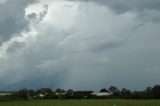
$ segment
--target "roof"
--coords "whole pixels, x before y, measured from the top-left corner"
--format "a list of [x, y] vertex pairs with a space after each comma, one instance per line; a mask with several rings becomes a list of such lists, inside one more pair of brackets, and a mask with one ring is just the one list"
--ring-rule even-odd
[[107, 96], [112, 95], [108, 92], [100, 92], [98, 93], [92, 93], [92, 95], [101, 96]]

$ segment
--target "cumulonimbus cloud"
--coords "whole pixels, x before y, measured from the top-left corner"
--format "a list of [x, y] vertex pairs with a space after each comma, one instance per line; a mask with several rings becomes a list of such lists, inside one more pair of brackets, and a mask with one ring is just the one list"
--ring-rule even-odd
[[[25, 26], [9, 34], [8, 37], [2, 36], [3, 43], [0, 49], [0, 68], [1, 66], [0, 75], [0, 84], [5, 86], [1, 87], [13, 89], [25, 87], [35, 88], [44, 87], [49, 87], [54, 88], [58, 87], [71, 88], [77, 88], [81, 89], [105, 87], [110, 84], [114, 84], [128, 86], [138, 85], [135, 87], [142, 87], [142, 84], [138, 84], [138, 80], [144, 81], [145, 80], [152, 84], [155, 80], [154, 77], [150, 82], [147, 78], [147, 74], [142, 71], [144, 69], [149, 69], [145, 67], [155, 64], [157, 64], [153, 61], [149, 61], [157, 58], [157, 63], [159, 58], [153, 54], [159, 53], [159, 47], [154, 46], [159, 44], [157, 32], [159, 32], [158, 28], [159, 24], [155, 25], [152, 21], [148, 22], [142, 20], [145, 18], [140, 16], [140, 13], [145, 13], [147, 10], [147, 17], [149, 12], [155, 16], [157, 12], [150, 12], [153, 11], [159, 11], [159, 7], [155, 7], [155, 2], [152, 6], [147, 4], [152, 2], [148, 0], [139, 2], [136, 0], [131, 4], [126, 0], [122, 0], [118, 2], [118, 0], [108, 1], [110, 0], [88, 0], [88, 2], [82, 2], [76, 1], [76, 3], [67, 0], [61, 1], [53, 0], [48, 0], [44, 1], [40, 0], [40, 3], [22, 6], [21, 17], [26, 24], [21, 23], [21, 20], [14, 20], [22, 24], [14, 25], [18, 29], [21, 25]], [[18, 4], [24, 3], [18, 0], [13, 0]], [[132, 81], [135, 77], [132, 75], [137, 75], [137, 81]], [[142, 74], [146, 75], [143, 80], [140, 79]], [[6, 17], [10, 15], [14, 17], [10, 12]], [[137, 19], [138, 15], [141, 20]], [[7, 24], [4, 19], [3, 23]], [[30, 30], [23, 31], [28, 28]], [[141, 61], [145, 58], [145, 62]], [[147, 41], [151, 43], [146, 43]]]
[[8, 0], [3, 3], [5, 4], [0, 4], [0, 16], [1, 14], [0, 21], [0, 44], [1, 44], [6, 41], [8, 41], [11, 37], [12, 39], [13, 35], [17, 34], [23, 32], [21, 31], [29, 30], [28, 26], [29, 24], [27, 20], [25, 20], [25, 9], [28, 5], [36, 2], [36, 0]]

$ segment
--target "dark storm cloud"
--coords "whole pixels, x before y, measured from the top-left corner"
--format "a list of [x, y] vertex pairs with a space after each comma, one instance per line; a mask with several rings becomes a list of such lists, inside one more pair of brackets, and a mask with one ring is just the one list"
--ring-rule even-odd
[[25, 8], [30, 4], [36, 2], [36, 0], [9, 0], [4, 4], [0, 4], [0, 43], [1, 43], [10, 39], [13, 35], [17, 33], [22, 32], [22, 30], [28, 29], [28, 23], [25, 19]]
[[[45, 3], [44, 0], [38, 4], [32, 5], [27, 8], [25, 14], [24, 9], [28, 4], [34, 2], [26, 2], [20, 0], [11, 0], [1, 6], [6, 5], [11, 9], [8, 12], [4, 18], [5, 12], [0, 11], [2, 15], [3, 12], [3, 17], [0, 17], [0, 22], [7, 26], [8, 22], [4, 19], [13, 19], [13, 25], [8, 27], [10, 28], [14, 27], [13, 30], [1, 30], [4, 34], [9, 32], [8, 36], [3, 36], [3, 41], [11, 38], [14, 33], [18, 33], [27, 28], [28, 24], [31, 26], [29, 32], [23, 32], [21, 37], [14, 37], [9, 41], [0, 46], [0, 82], [1, 86], [0, 89], [14, 89], [26, 87], [29, 88], [39, 88], [43, 87], [58, 88], [56, 87], [79, 89], [95, 89], [97, 90], [111, 85], [115, 85], [119, 87], [126, 87], [132, 89], [140, 89], [153, 84], [159, 83], [160, 47], [159, 37], [160, 29], [159, 31], [160, 23], [152, 23], [159, 20], [159, 11], [158, 0], [151, 0], [98, 0], [82, 0], [86, 2], [78, 2], [74, 3], [61, 0], [46, 0], [50, 3]], [[16, 17], [19, 13], [21, 17], [17, 19]], [[15, 3], [9, 5], [8, 3], [12, 3], [14, 1]], [[152, 21], [143, 21], [149, 19]], [[71, 0], [75, 2], [79, 0]], [[24, 14], [27, 16], [25, 16], [26, 20], [24, 18]]]
[[[14, 89], [29, 88], [33, 88], [35, 89], [43, 87], [49, 87], [53, 89], [54, 88], [56, 89], [57, 87], [61, 87], [61, 86], [64, 82], [64, 80], [67, 80], [66, 77], [69, 73], [67, 72], [69, 71], [60, 71], [60, 70], [56, 72], [54, 72], [54, 69], [48, 69], [50, 70], [44, 69], [39, 69], [41, 68], [36, 69], [33, 67], [28, 68], [26, 67], [25, 69], [21, 69], [21, 71], [23, 71], [26, 75], [27, 76], [16, 83], [12, 84], [11, 84], [5, 87], [5, 88], [13, 90]], [[28, 70], [29, 68], [31, 73], [26, 73]], [[3, 87], [0, 88], [3, 89]]]
[[[160, 5], [160, 1], [158, 0], [83, 0], [84, 1], [93, 2], [106, 6], [110, 7], [112, 9], [117, 13], [123, 13], [129, 11], [136, 11], [138, 12], [146, 10], [160, 10], [160, 6], [158, 5]], [[78, 0], [81, 1], [82, 1], [82, 0]]]
[[[116, 14], [122, 14], [128, 12], [133, 12], [138, 13], [137, 16], [139, 18], [143, 21], [149, 21], [156, 22], [154, 23], [160, 22], [160, 12], [159, 14], [160, 6], [160, 0], [78, 0], [80, 1], [89, 2], [93, 2], [100, 5], [105, 6], [109, 8]], [[71, 1], [76, 1], [74, 0], [68, 0]]]
[[97, 45], [94, 47], [92, 49], [93, 52], [101, 52], [105, 51], [112, 50], [121, 46], [123, 46], [121, 45], [125, 42], [119, 41], [120, 42], [116, 41], [118, 42], [114, 41], [116, 42], [113, 41], [111, 42], [109, 42], [103, 43], [99, 45]]

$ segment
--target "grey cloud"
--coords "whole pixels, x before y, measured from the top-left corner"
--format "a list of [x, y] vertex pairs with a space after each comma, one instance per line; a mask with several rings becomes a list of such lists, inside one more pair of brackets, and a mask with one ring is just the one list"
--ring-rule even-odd
[[[94, 4], [90, 6], [87, 11], [84, 9], [80, 11], [76, 18], [73, 18], [75, 22], [72, 27], [68, 30], [61, 28], [57, 30], [56, 25], [48, 23], [43, 24], [43, 27], [41, 24], [39, 25], [40, 29], [35, 29], [38, 33], [37, 39], [33, 42], [31, 41], [26, 47], [22, 44], [24, 49], [21, 49], [21, 43], [13, 43], [8, 49], [8, 60], [3, 63], [8, 61], [11, 69], [2, 70], [2, 73], [6, 73], [4, 76], [8, 76], [14, 81], [12, 82], [9, 81], [4, 77], [1, 78], [2, 83], [6, 82], [5, 87], [9, 87], [13, 88], [13, 84], [18, 86], [16, 87], [25, 86], [37, 87], [46, 86], [50, 86], [55, 85], [57, 87], [61, 86], [65, 88], [66, 86], [70, 85], [70, 88], [75, 87], [84, 89], [90, 86], [97, 88], [98, 86], [93, 85], [90, 83], [93, 79], [92, 78], [84, 84], [85, 81], [88, 77], [81, 79], [82, 76], [88, 76], [92, 73], [93, 78], [98, 78], [94, 80], [98, 85], [102, 85], [102, 83], [98, 83], [103, 76], [104, 80], [107, 75], [105, 71], [110, 61], [109, 57], [106, 55], [109, 50], [112, 50], [120, 46], [123, 38], [121, 35], [125, 32], [126, 28], [131, 27], [121, 22], [121, 18], [126, 17], [125, 15], [116, 17], [110, 14], [111, 16], [106, 22], [106, 18], [109, 16], [108, 14], [104, 14], [106, 10], [100, 6], [98, 10], [94, 8]], [[115, 29], [106, 30], [107, 27], [108, 29], [111, 25], [112, 28], [119, 28], [115, 33]], [[129, 23], [135, 21], [132, 19], [127, 19]], [[40, 84], [36, 82], [38, 80], [43, 82]], [[16, 72], [16, 77], [11, 75]], [[97, 14], [91, 11], [95, 10]], [[43, 81], [45, 79], [46, 83]], [[64, 26], [66, 23], [63, 23]], [[65, 18], [67, 19], [67, 15]], [[68, 23], [72, 23], [72, 21]], [[15, 66], [15, 68], [11, 68]], [[101, 71], [101, 73], [98, 72]]]
[[[140, 0], [142, 1], [136, 0], [111, 0], [113, 1], [107, 0], [84, 0], [82, 1], [94, 2], [102, 5], [107, 6], [114, 10], [115, 12], [119, 13], [123, 13], [129, 11], [136, 11], [138, 12], [146, 10], [160, 10], [159, 4], [160, 6], [160, 1], [158, 0], [153, 0], [155, 1], [151, 0]], [[81, 1], [83, 0], [79, 0]]]
[[43, 19], [46, 15], [48, 11], [48, 5], [44, 5], [43, 8], [44, 10], [42, 12], [38, 13], [34, 13], [34, 12], [27, 15], [27, 16], [31, 22], [32, 21], [34, 23], [38, 23], [43, 20]]
[[[143, 21], [148, 21], [157, 22], [155, 23], [160, 22], [160, 16], [159, 12], [160, 8], [160, 1], [158, 0], [78, 0], [80, 1], [89, 2], [93, 2], [100, 5], [105, 6], [106, 6], [111, 9], [114, 13], [118, 14], [122, 14], [128, 12], [133, 12], [138, 13], [138, 18], [139, 18]], [[71, 0], [69, 1], [73, 1], [75, 0]]]
[[[26, 66], [28, 67], [23, 66], [25, 67], [18, 69], [21, 70], [23, 73], [23, 77], [22, 79], [17, 81], [17, 82], [9, 84], [10, 85], [5, 85], [4, 83], [5, 87], [3, 88], [7, 89], [11, 89], [11, 90], [15, 89], [26, 88], [33, 88], [35, 89], [43, 87], [48, 87], [57, 89], [55, 88], [60, 87], [61, 87], [65, 80], [67, 80], [67, 77], [69, 73], [67, 72], [69, 71], [60, 70], [55, 72], [55, 69], [49, 69], [37, 68], [33, 67], [26, 63]], [[18, 75], [21, 75], [19, 72]], [[3, 89], [2, 86], [1, 89]], [[32, 58], [34, 58], [33, 56]]]
[[22, 32], [24, 30], [28, 30], [28, 24], [29, 24], [25, 19], [25, 8], [30, 4], [36, 2], [36, 0], [7, 0], [5, 4], [0, 4], [0, 16], [1, 14], [0, 21], [0, 39], [1, 43], [10, 39], [14, 34]]
[[40, 20], [43, 20], [44, 17], [47, 13], [48, 9], [48, 5], [44, 5], [44, 9], [46, 9], [39, 14], [40, 18], [39, 16]]
[[8, 47], [6, 51], [8, 52], [6, 53], [14, 53], [18, 51], [16, 50], [19, 50], [25, 46], [25, 42], [15, 42], [17, 41], [14, 42]]
[[102, 43], [98, 45], [96, 45], [96, 46], [92, 48], [93, 52], [101, 52], [115, 49], [123, 45], [124, 43], [124, 41], [114, 41], [116, 42], [112, 41], [114, 42], [108, 42]]
[[[27, 16], [32, 20], [39, 20], [40, 15], [42, 18], [42, 22], [32, 26], [37, 33], [37, 36], [33, 39], [26, 40], [26, 43], [12, 42], [7, 49], [6, 57], [0, 59], [1, 74], [0, 75], [0, 84], [4, 86], [0, 88], [9, 89], [13, 89], [25, 87], [34, 88], [46, 87], [55, 88], [60, 87], [64, 88], [83, 89], [98, 89], [112, 85], [116, 85], [119, 87], [126, 87], [132, 89], [142, 89], [152, 84], [159, 83], [158, 68], [159, 70], [160, 56], [159, 37], [160, 29], [159, 31], [160, 24], [150, 23], [139, 24], [134, 16], [126, 14], [122, 14], [125, 10], [115, 14], [107, 10], [102, 6], [96, 6], [92, 3], [80, 3], [78, 9], [75, 9], [76, 5], [71, 8], [66, 7], [62, 9], [71, 9], [71, 11], [67, 10], [63, 11], [60, 7], [56, 7], [63, 13], [55, 14], [59, 17], [65, 17], [61, 19], [63, 23], [59, 22], [59, 18], [51, 20], [47, 20], [43, 21], [43, 18], [49, 8], [45, 6], [45, 11], [39, 14], [32, 13]], [[105, 0], [96, 0], [103, 5], [108, 2]], [[68, 24], [72, 24], [70, 28], [63, 28], [63, 25]], [[50, 11], [50, 16], [55, 15], [54, 12]], [[131, 9], [127, 10], [130, 14]], [[67, 15], [69, 11], [71, 15]], [[149, 73], [145, 72], [149, 69]], [[109, 1], [112, 2], [119, 2], [117, 1]], [[67, 20], [71, 17], [72, 20]], [[136, 7], [137, 9], [142, 7]], [[157, 71], [153, 73], [152, 71]]]
[[35, 19], [36, 19], [37, 15], [36, 13], [32, 13], [28, 15], [27, 15], [29, 19], [32, 19], [30, 20]]

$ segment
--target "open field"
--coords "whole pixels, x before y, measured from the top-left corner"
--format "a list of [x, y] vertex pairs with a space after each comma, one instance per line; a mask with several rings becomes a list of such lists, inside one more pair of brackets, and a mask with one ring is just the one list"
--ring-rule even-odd
[[32, 100], [34, 101], [30, 100], [32, 101], [16, 101], [4, 102], [0, 102], [0, 106], [160, 106], [160, 100]]

